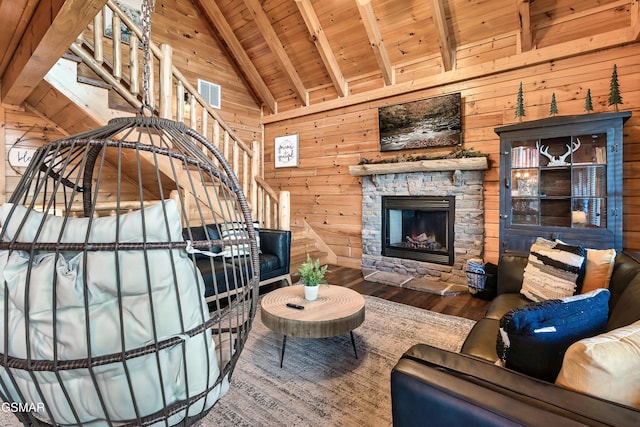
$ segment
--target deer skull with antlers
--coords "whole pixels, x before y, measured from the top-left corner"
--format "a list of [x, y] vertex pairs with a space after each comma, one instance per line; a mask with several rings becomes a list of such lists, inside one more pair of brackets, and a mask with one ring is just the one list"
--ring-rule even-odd
[[565, 145], [568, 150], [565, 154], [557, 157], [549, 154], [548, 151], [549, 147], [542, 146], [537, 143], [537, 147], [539, 150], [539, 152], [550, 160], [546, 166], [565, 166], [569, 163], [566, 162], [567, 157], [572, 153], [576, 151], [580, 148], [581, 144], [580, 140], [576, 137], [576, 141], [572, 142], [571, 146], [567, 144]]

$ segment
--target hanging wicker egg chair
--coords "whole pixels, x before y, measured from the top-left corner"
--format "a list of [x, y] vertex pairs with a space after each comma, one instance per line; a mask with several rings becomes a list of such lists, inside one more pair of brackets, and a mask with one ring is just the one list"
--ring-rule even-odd
[[[0, 207], [1, 334], [0, 341], [0, 397], [6, 402], [14, 402], [25, 411], [15, 413], [22, 423], [32, 425], [187, 425], [203, 416], [228, 389], [229, 380], [248, 335], [254, 317], [258, 293], [258, 256], [256, 236], [248, 206], [237, 179], [226, 161], [208, 140], [182, 124], [157, 117], [115, 118], [102, 128], [49, 143], [38, 149], [8, 203]], [[221, 229], [231, 224], [233, 233], [223, 239]]]

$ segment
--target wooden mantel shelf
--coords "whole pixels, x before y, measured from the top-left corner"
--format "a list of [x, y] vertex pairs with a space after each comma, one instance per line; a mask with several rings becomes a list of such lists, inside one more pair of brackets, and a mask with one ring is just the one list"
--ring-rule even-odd
[[368, 164], [349, 167], [349, 171], [352, 176], [378, 175], [399, 173], [451, 171], [460, 170], [484, 170], [488, 169], [488, 162], [486, 157], [467, 157], [469, 158], [427, 160], [407, 162]]

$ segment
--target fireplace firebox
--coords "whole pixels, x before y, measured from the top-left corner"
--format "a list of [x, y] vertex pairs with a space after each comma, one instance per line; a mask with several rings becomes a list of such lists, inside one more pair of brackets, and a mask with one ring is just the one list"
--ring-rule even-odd
[[454, 236], [455, 196], [382, 196], [382, 256], [401, 258], [447, 265], [454, 265]]

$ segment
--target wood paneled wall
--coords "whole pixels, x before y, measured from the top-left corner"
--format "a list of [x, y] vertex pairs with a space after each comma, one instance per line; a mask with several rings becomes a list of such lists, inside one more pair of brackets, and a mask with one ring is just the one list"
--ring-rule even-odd
[[[361, 158], [375, 159], [403, 154], [437, 154], [450, 149], [391, 152], [379, 153], [377, 108], [384, 105], [426, 98], [446, 93], [461, 92], [463, 100], [463, 146], [489, 154], [490, 168], [485, 175], [485, 261], [497, 262], [499, 248], [499, 139], [494, 131], [495, 127], [516, 122], [514, 111], [519, 83], [523, 84], [526, 115], [523, 120], [533, 120], [548, 117], [551, 98], [555, 92], [559, 115], [583, 114], [586, 91], [591, 90], [594, 112], [614, 111], [608, 104], [609, 87], [613, 64], [617, 64], [620, 87], [623, 100], [620, 110], [634, 112], [624, 128], [624, 249], [640, 250], [640, 62], [640, 43], [590, 54], [529, 67], [417, 92], [402, 94], [381, 100], [268, 124], [265, 128], [265, 178], [275, 188], [291, 191], [292, 225], [303, 225], [305, 220], [338, 256], [339, 263], [359, 267], [362, 250], [361, 227], [361, 178], [349, 175], [348, 166], [357, 164]], [[299, 133], [299, 167], [274, 169], [273, 161], [273, 138], [278, 135]]]
[[1, 110], [3, 123], [4, 125], [1, 131], [5, 143], [3, 152], [4, 184], [2, 188], [2, 202], [8, 200], [16, 187], [21, 177], [19, 173], [10, 166], [8, 156], [9, 152], [12, 147], [19, 139], [27, 142], [20, 142], [19, 146], [27, 145], [36, 148], [44, 143], [44, 141], [52, 141], [65, 136], [49, 122], [34, 113], [28, 112], [25, 108], [19, 107], [7, 106]]
[[[0, 202], [8, 200], [13, 193], [21, 178], [19, 171], [10, 166], [8, 155], [13, 145], [20, 139], [19, 147], [27, 147], [36, 149], [47, 142], [55, 141], [66, 136], [66, 132], [62, 131], [49, 121], [43, 118], [37, 113], [29, 111], [22, 107], [7, 106], [4, 110], [3, 118], [4, 126], [1, 133], [5, 140], [5, 149], [3, 153], [4, 158], [2, 163], [4, 167], [4, 184], [2, 188], [2, 196]], [[110, 164], [105, 164], [101, 179], [99, 199], [102, 202], [115, 202], [118, 193], [117, 182], [118, 170]], [[139, 191], [136, 184], [125, 179], [120, 188], [121, 200], [139, 200]], [[159, 200], [159, 194], [151, 194], [147, 192], [144, 197], [148, 200]]]
[[222, 98], [220, 114], [227, 124], [249, 145], [252, 141], [262, 141], [261, 109], [238, 72], [235, 65], [228, 57], [192, 2], [169, 0], [156, 3], [151, 32], [153, 40], [157, 43], [167, 43], [173, 47], [173, 62], [197, 89], [197, 78], [221, 85]]

